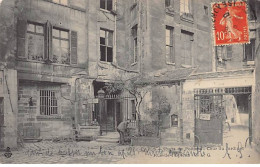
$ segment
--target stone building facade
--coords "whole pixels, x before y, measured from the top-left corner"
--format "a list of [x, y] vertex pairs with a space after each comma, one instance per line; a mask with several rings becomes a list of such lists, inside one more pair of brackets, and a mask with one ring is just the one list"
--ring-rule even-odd
[[[37, 140], [63, 138], [73, 138], [85, 134], [89, 135], [95, 139], [100, 133], [100, 124], [101, 130], [115, 131], [116, 126], [122, 121], [128, 119], [136, 120], [136, 114], [134, 109], [135, 99], [124, 92], [118, 92], [112, 95], [105, 94], [103, 104], [99, 105], [97, 99], [98, 91], [105, 88], [106, 83], [120, 82], [138, 76], [144, 79], [152, 79], [156, 86], [148, 86], [149, 91], [141, 106], [142, 118], [152, 122], [146, 111], [155, 106], [158, 96], [164, 96], [170, 105], [170, 113], [164, 116], [161, 134], [162, 144], [177, 144], [194, 145], [197, 139], [195, 134], [194, 95], [195, 89], [207, 89], [212, 87], [225, 88], [230, 87], [223, 80], [243, 77], [241, 84], [254, 90], [254, 63], [252, 59], [252, 45], [243, 46], [239, 45], [232, 47], [232, 57], [230, 47], [214, 48], [212, 43], [211, 28], [211, 9], [210, 2], [206, 0], [137, 0], [133, 1], [121, 0], [102, 0], [98, 1], [86, 0], [2, 0], [1, 11], [7, 12], [6, 19], [12, 16], [7, 25], [13, 27], [7, 32], [13, 34], [7, 52], [1, 53], [1, 58], [4, 62], [1, 69], [13, 70], [18, 74], [13, 86], [17, 88], [17, 92], [12, 92], [14, 109], [12, 120], [16, 120], [9, 129], [14, 130], [18, 140], [21, 134], [23, 138]], [[250, 23], [250, 36], [252, 40], [258, 39], [253, 14]], [[16, 141], [11, 144], [3, 144], [3, 147], [16, 147]], [[1, 97], [7, 103], [8, 92]], [[213, 81], [217, 85], [207, 85]], [[4, 118], [9, 117], [4, 110]], [[196, 83], [204, 78], [203, 83]], [[101, 117], [107, 119], [103, 122]], [[1, 140], [6, 140], [1, 135]], [[101, 123], [106, 122], [104, 127]], [[253, 0], [248, 1], [253, 4]], [[251, 49], [247, 52], [242, 51]]]

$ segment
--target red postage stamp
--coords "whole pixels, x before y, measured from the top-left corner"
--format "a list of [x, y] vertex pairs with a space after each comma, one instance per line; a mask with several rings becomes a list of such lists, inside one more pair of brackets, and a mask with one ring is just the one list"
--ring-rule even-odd
[[221, 45], [238, 44], [249, 43], [249, 32], [247, 16], [247, 0], [237, 1], [233, 0], [235, 1], [227, 1], [212, 3], [212, 15], [213, 27], [214, 45], [216, 46]]

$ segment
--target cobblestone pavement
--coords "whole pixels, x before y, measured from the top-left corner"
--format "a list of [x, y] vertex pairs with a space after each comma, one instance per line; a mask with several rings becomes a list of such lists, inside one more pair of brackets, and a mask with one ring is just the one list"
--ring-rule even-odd
[[163, 146], [158, 148], [150, 147], [140, 147], [122, 146], [115, 143], [104, 143], [92, 141], [93, 142], [60, 142], [60, 143], [48, 141], [41, 141], [43, 142], [31, 143], [25, 143], [24, 148], [19, 149], [16, 151], [12, 151], [12, 155], [9, 159], [4, 156], [4, 152], [0, 152], [0, 163], [9, 164], [13, 163], [18, 164], [56, 164], [54, 163], [65, 164], [67, 163], [72, 164], [105, 164], [128, 163], [260, 163], [260, 154], [254, 151], [249, 145], [246, 149], [243, 145], [233, 143], [234, 145], [230, 144], [217, 147], [205, 147], [201, 148], [195, 147]]

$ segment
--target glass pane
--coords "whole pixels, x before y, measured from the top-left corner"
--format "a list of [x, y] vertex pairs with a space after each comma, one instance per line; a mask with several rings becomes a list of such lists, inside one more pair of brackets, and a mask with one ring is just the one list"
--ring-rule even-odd
[[61, 47], [64, 48], [68, 49], [69, 47], [69, 42], [65, 40], [61, 40]]
[[52, 33], [54, 37], [60, 37], [59, 33], [60, 31], [56, 29], [53, 29]]
[[106, 0], [100, 0], [100, 8], [105, 9], [105, 8], [106, 4], [105, 6]]
[[165, 7], [169, 7], [170, 5], [170, 0], [165, 0]]
[[171, 47], [167, 46], [166, 47], [166, 55], [170, 55], [171, 53]]
[[104, 30], [100, 30], [100, 37], [101, 37], [105, 38], [106, 36], [106, 32]]
[[107, 62], [113, 62], [113, 48], [109, 47], [107, 47]]
[[61, 53], [60, 48], [60, 41], [57, 39], [53, 39], [53, 61], [54, 63], [58, 63], [59, 62], [60, 54], [61, 56], [60, 51]]
[[105, 45], [106, 43], [105, 42], [105, 38], [102, 38], [101, 36], [100, 40], [100, 44]]
[[31, 24], [28, 24], [27, 29], [28, 30], [26, 31], [35, 32], [35, 25]]
[[64, 64], [70, 64], [70, 61], [69, 52], [68, 48], [61, 48], [61, 63]]
[[108, 46], [113, 46], [113, 33], [112, 32], [108, 32]]
[[67, 6], [68, 4], [68, 0], [60, 0], [60, 4], [62, 4]]
[[104, 46], [100, 46], [100, 61], [106, 61], [106, 47]]
[[30, 34], [27, 35], [28, 47], [28, 58], [32, 60], [35, 60], [42, 61], [44, 57], [44, 37], [40, 35]]
[[69, 37], [68, 33], [69, 35], [69, 33], [65, 31], [60, 31], [61, 35], [61, 38], [68, 39]]
[[113, 3], [112, 5], [112, 0], [107, 0], [107, 10], [110, 11], [111, 11], [113, 7], [112, 8]]
[[38, 26], [37, 24], [36, 28], [36, 32], [39, 33], [43, 34], [43, 26]]

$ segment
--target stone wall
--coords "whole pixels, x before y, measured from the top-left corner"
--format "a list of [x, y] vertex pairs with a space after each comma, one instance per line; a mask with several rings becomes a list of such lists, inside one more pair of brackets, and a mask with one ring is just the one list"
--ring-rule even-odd
[[[52, 139], [58, 137], [65, 137], [69, 138], [72, 137], [72, 129], [74, 121], [72, 117], [75, 117], [72, 103], [66, 99], [70, 99], [71, 87], [66, 85], [56, 85], [52, 83], [28, 82], [20, 81], [19, 85], [18, 104], [18, 132], [26, 138], [31, 138]], [[40, 106], [39, 89], [48, 89], [48, 86], [51, 90], [55, 89], [55, 94], [57, 94], [58, 106], [58, 114], [54, 115], [44, 115], [40, 114]], [[29, 105], [30, 96], [33, 102], [32, 106]]]

